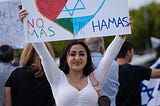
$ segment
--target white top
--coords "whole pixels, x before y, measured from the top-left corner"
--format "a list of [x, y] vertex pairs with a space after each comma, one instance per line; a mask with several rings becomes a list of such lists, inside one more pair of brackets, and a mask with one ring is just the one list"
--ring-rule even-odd
[[[109, 97], [111, 101], [111, 105], [109, 106], [116, 106], [115, 100], [116, 102], [116, 96], [118, 91], [119, 85], [119, 80], [118, 82], [119, 75], [118, 77], [119, 68], [118, 63], [114, 60], [112, 63], [111, 67], [108, 74], [108, 77], [105, 82], [102, 88], [102, 90], [103, 94]], [[98, 66], [100, 62], [103, 57], [103, 55], [101, 53], [97, 52], [91, 52], [92, 61], [95, 67], [99, 67]]]
[[[48, 80], [51, 86], [54, 98], [55, 98], [56, 104], [58, 106], [97, 106], [98, 96], [91, 83], [91, 82], [88, 75], [87, 79], [88, 77], [88, 84], [80, 91], [79, 91], [74, 87], [68, 83], [66, 76], [58, 67], [54, 60], [51, 56], [44, 43], [33, 43], [33, 45], [40, 56], [45, 73]], [[112, 62], [118, 53], [124, 41], [125, 40], [118, 36], [115, 37], [115, 38], [107, 49], [102, 60], [97, 68], [94, 72], [95, 76], [97, 80], [100, 84], [102, 86], [104, 82], [109, 71], [110, 65], [111, 67]]]

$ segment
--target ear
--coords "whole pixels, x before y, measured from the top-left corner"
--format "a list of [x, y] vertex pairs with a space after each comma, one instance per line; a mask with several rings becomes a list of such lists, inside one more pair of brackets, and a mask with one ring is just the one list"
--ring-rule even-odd
[[131, 55], [131, 51], [129, 50], [128, 50], [126, 55], [129, 56]]
[[104, 49], [101, 45], [100, 49], [100, 53], [103, 54], [104, 53]]

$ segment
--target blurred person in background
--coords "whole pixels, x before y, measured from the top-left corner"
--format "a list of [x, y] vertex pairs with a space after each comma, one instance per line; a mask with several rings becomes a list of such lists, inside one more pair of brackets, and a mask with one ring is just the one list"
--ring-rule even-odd
[[116, 106], [141, 106], [141, 86], [140, 86], [142, 81], [145, 80], [149, 80], [151, 78], [160, 78], [160, 69], [153, 69], [142, 66], [136, 65], [131, 65], [130, 63], [133, 57], [134, 53], [134, 47], [133, 43], [129, 41], [125, 41], [119, 53], [118, 54], [116, 59], [118, 63], [119, 67], [119, 80], [120, 84], [118, 92], [116, 99]]
[[160, 55], [160, 43], [154, 47], [153, 46], [153, 51], [152, 49], [154, 56], [154, 58], [144, 63], [144, 66], [149, 67], [152, 65], [159, 59]]
[[12, 66], [12, 62], [14, 58], [14, 52], [13, 48], [9, 45], [1, 45], [0, 48], [0, 106], [3, 106], [4, 96], [4, 85], [6, 81], [10, 75], [11, 73], [11, 72], [16, 68]]
[[[55, 105], [54, 100], [51, 89], [50, 85], [44, 73], [43, 67], [42, 67], [39, 55], [37, 53], [33, 47], [32, 44], [27, 44], [22, 53], [20, 59], [20, 66], [22, 66], [18, 68], [13, 71], [5, 84], [4, 101], [4, 106], [53, 106]], [[54, 53], [52, 48], [50, 44], [49, 43], [45, 43], [52, 57], [54, 58]]]
[[[118, 90], [119, 85], [118, 76], [118, 65], [116, 61], [112, 61], [114, 62], [112, 63], [108, 77], [105, 81], [104, 86], [103, 84], [102, 90], [103, 94], [109, 97], [111, 101], [111, 106], [116, 106], [115, 101]], [[84, 41], [88, 46], [91, 52], [91, 56], [93, 64], [94, 64], [95, 68], [97, 68], [100, 62], [103, 57], [103, 56], [105, 49], [104, 45], [104, 41], [103, 37], [94, 37], [92, 38], [86, 38]]]

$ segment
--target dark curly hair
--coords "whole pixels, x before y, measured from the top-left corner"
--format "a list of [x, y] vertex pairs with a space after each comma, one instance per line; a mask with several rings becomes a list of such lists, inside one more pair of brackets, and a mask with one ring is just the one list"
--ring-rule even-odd
[[94, 67], [94, 66], [91, 59], [90, 51], [87, 45], [81, 40], [71, 40], [69, 41], [68, 41], [64, 48], [60, 57], [60, 64], [59, 68], [66, 74], [70, 73], [69, 72], [69, 67], [67, 61], [67, 55], [73, 45], [78, 45], [78, 44], [82, 45], [85, 49], [87, 54], [87, 62], [83, 70], [83, 74], [86, 76], [88, 76], [92, 71], [93, 73]]

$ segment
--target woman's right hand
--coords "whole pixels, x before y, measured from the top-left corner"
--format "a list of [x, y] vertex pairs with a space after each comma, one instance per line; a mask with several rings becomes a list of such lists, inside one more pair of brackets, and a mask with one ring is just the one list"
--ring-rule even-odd
[[22, 23], [23, 23], [24, 18], [28, 15], [28, 12], [26, 10], [22, 9], [19, 11], [19, 18]]

